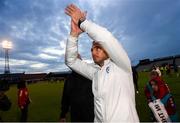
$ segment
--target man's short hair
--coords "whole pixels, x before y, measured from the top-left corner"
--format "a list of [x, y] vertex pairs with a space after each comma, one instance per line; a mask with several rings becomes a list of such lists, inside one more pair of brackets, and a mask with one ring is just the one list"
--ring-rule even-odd
[[95, 41], [92, 42], [92, 47], [98, 47], [102, 49], [105, 53], [105, 55], [106, 53], [109, 58], [109, 56], [107, 52], [99, 42]]
[[102, 47], [100, 43], [96, 41], [93, 41], [92, 43], [93, 47], [94, 45], [98, 45], [98, 46]]

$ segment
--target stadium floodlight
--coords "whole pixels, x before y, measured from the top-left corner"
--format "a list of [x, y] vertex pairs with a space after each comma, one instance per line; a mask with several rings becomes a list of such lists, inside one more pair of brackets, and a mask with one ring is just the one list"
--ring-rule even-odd
[[4, 72], [5, 74], [9, 74], [10, 73], [9, 60], [9, 50], [12, 49], [12, 42], [5, 40], [2, 42], [2, 47], [5, 51], [5, 67]]
[[12, 42], [5, 40], [2, 42], [2, 45], [3, 49], [12, 49]]

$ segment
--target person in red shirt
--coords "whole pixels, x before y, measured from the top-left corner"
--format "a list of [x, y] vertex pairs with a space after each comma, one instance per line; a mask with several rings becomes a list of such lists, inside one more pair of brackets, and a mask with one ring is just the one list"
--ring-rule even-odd
[[[148, 103], [152, 102], [157, 99], [160, 99], [161, 101], [164, 105], [168, 115], [169, 115], [170, 118], [172, 122], [177, 122], [178, 120], [177, 112], [176, 109], [176, 105], [175, 105], [173, 96], [170, 93], [170, 91], [167, 85], [161, 78], [158, 73], [157, 71], [153, 70], [150, 74], [150, 80], [147, 84], [145, 88], [145, 95], [147, 99]], [[153, 120], [155, 120], [154, 117]]]
[[18, 93], [18, 105], [21, 111], [21, 117], [20, 121], [22, 122], [26, 122], [27, 121], [28, 111], [28, 106], [30, 102], [29, 93], [27, 88], [26, 85], [25, 81], [20, 81], [17, 86], [18, 90], [19, 88]]

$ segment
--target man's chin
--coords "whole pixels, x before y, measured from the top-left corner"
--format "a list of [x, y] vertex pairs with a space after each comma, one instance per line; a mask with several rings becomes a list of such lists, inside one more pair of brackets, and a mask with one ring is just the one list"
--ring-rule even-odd
[[94, 60], [93, 60], [95, 64], [98, 64], [98, 61]]
[[94, 61], [94, 63], [99, 65], [101, 63], [98, 61]]

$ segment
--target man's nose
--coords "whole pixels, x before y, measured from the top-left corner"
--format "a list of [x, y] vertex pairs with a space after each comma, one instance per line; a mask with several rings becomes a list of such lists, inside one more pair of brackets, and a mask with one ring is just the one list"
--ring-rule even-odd
[[97, 55], [98, 53], [98, 51], [97, 50], [93, 50], [93, 54]]

